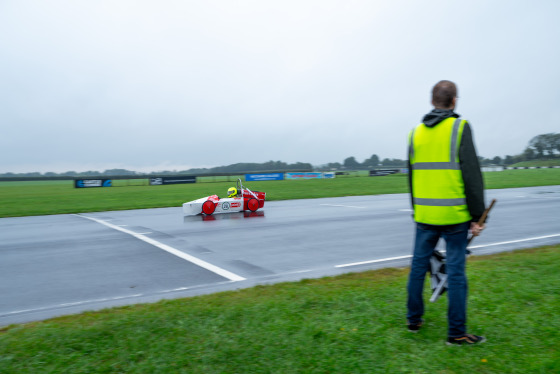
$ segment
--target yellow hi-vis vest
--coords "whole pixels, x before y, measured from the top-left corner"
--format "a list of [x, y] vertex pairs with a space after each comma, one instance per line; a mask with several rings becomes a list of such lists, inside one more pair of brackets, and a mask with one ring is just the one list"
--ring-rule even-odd
[[414, 218], [416, 222], [434, 225], [448, 225], [466, 222], [472, 219], [467, 206], [463, 180], [459, 161], [459, 147], [466, 121], [458, 118], [447, 118], [432, 128], [420, 123], [409, 135], [409, 156], [411, 167], [412, 187], [414, 214]]

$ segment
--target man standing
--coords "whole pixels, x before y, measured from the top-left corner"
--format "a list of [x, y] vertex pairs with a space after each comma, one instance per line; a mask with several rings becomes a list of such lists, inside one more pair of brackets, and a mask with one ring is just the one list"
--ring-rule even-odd
[[454, 112], [457, 101], [457, 88], [453, 82], [444, 80], [437, 83], [432, 89], [432, 102], [434, 109], [424, 117], [422, 123], [412, 130], [409, 136], [409, 184], [416, 228], [415, 244], [408, 284], [407, 320], [409, 331], [417, 332], [423, 324], [424, 305], [423, 300], [423, 289], [425, 276], [430, 267], [430, 258], [440, 237], [446, 241], [446, 270], [448, 277], [448, 337], [447, 344], [475, 344], [485, 341], [484, 337], [466, 333], [467, 285], [465, 270], [467, 240], [469, 228], [474, 236], [480, 234], [484, 227], [477, 224], [484, 211], [484, 190], [483, 181], [469, 123]]

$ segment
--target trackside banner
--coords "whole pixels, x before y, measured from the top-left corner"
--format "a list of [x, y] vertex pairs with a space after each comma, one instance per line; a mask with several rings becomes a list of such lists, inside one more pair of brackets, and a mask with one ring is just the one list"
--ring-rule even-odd
[[370, 176], [383, 176], [391, 174], [399, 173], [400, 171], [400, 169], [386, 169], [384, 170], [370, 170], [369, 175]]
[[245, 176], [245, 180], [248, 181], [259, 181], [278, 180], [283, 180], [284, 178], [284, 174], [280, 173], [264, 173], [262, 174], [246, 174]]
[[285, 173], [285, 179], [316, 179], [331, 178], [335, 178], [334, 173], [330, 172], [326, 173], [318, 172], [302, 172], [298, 173]]
[[196, 183], [196, 176], [182, 176], [178, 177], [164, 177], [150, 178], [150, 185], [158, 185], [177, 184]]
[[111, 187], [113, 182], [109, 179], [76, 179], [74, 184], [75, 188], [81, 188], [100, 187]]

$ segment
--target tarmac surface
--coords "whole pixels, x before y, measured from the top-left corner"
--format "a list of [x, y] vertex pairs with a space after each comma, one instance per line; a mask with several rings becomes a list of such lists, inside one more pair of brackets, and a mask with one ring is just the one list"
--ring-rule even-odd
[[[387, 267], [409, 266], [414, 230], [408, 194], [381, 195], [266, 202], [264, 208], [254, 213], [228, 213], [205, 217], [197, 216], [184, 217], [181, 207], [79, 214], [7, 218], [0, 218], [0, 326], [27, 322], [103, 308], [232, 290], [254, 286]], [[473, 256], [536, 246], [560, 243], [560, 186], [486, 190], [487, 203], [494, 198], [499, 200], [490, 215], [487, 228], [471, 245]]]

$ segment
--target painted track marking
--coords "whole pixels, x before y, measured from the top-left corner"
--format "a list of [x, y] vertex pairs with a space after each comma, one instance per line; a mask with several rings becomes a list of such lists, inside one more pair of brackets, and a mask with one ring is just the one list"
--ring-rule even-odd
[[[517, 243], [535, 240], [545, 239], [555, 237], [560, 237], [560, 234], [550, 234], [552, 235], [547, 235], [508, 241], [486, 244], [475, 246], [469, 246], [468, 249], [482, 248], [501, 245]], [[403, 256], [393, 257], [359, 262], [351, 263], [347, 264], [335, 265], [336, 268], [340, 268], [347, 267], [384, 262], [403, 259], [410, 258], [413, 256], [411, 255], [407, 255]]]
[[536, 237], [527, 238], [523, 239], [508, 241], [494, 243], [482, 245], [474, 246], [470, 246], [469, 249], [480, 248], [481, 248], [500, 245], [505, 244], [509, 244], [522, 242], [535, 240], [544, 239], [555, 237], [560, 237], [560, 234], [550, 234], [552, 235], [548, 235]]
[[[58, 304], [35, 308], [12, 311], [0, 314], [0, 317], [4, 317], [12, 315], [23, 314], [28, 314], [73, 307], [78, 306], [106, 302], [132, 299], [140, 297], [150, 297], [172, 293], [197, 289], [208, 285], [199, 285], [201, 286], [181, 287], [159, 291], [151, 293], [144, 293], [112, 297], [85, 300]], [[230, 283], [229, 280], [225, 282], [214, 283], [213, 285], [218, 285]]]
[[365, 209], [365, 207], [361, 206], [342, 205], [338, 204], [319, 204], [322, 206], [343, 207], [352, 208], [361, 209]]
[[30, 309], [26, 309], [13, 311], [4, 313], [0, 315], [0, 317], [3, 317], [16, 314], [21, 314], [39, 312], [48, 310], [52, 309], [56, 309], [69, 307], [82, 305], [90, 303], [97, 302], [115, 301], [123, 299], [144, 296], [141, 294], [136, 294], [134, 295], [124, 296], [120, 296], [108, 298], [103, 298], [84, 301], [72, 302], [59, 304], [52, 306], [42, 307]]
[[401, 259], [410, 258], [413, 256], [411, 255], [404, 255], [406, 256], [402, 256], [387, 258], [380, 259], [367, 261], [353, 263], [340, 265], [336, 265], [335, 267], [338, 268], [354, 266], [366, 264], [370, 264], [375, 263]]
[[212, 272], [232, 281], [242, 281], [247, 279], [245, 278], [233, 273], [195, 257], [185, 253], [172, 247], [157, 241], [146, 236], [113, 224], [103, 220], [78, 214], [75, 214], [75, 216], [91, 220], [118, 231], [125, 233], [174, 255]]

